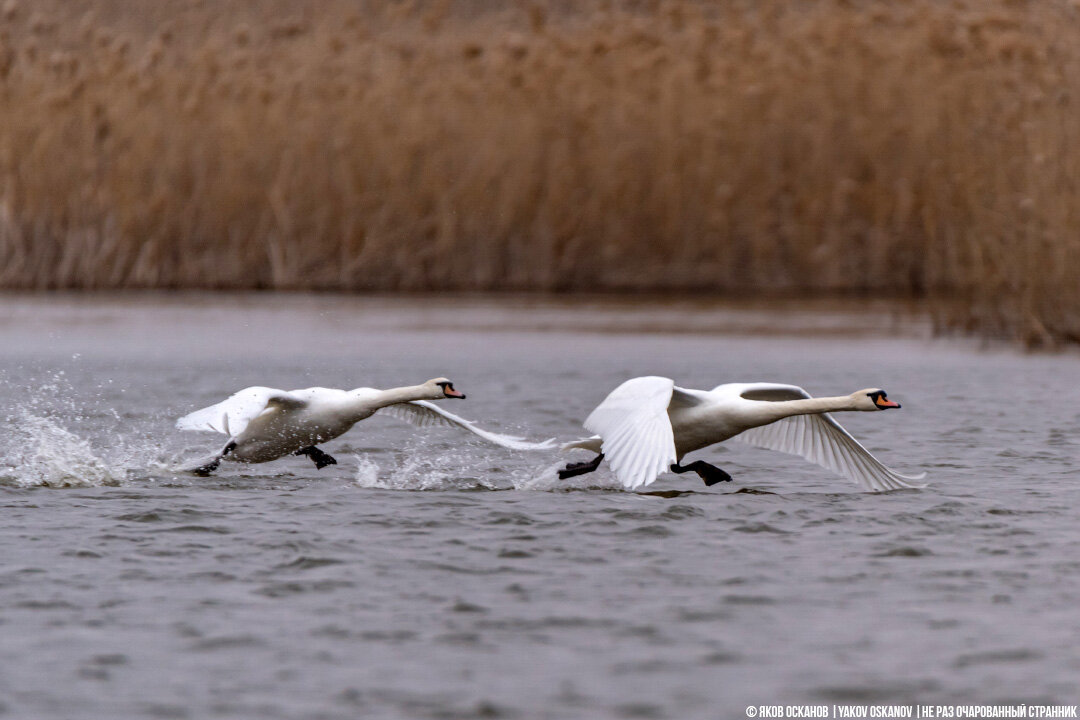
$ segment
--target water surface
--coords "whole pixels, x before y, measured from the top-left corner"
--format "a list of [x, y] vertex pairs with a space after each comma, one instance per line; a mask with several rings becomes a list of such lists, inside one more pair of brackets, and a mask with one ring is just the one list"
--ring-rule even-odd
[[[1075, 356], [1028, 356], [927, 341], [908, 320], [866, 314], [758, 315], [687, 304], [654, 308], [545, 304], [223, 296], [214, 299], [5, 299], [0, 306], [0, 482], [0, 716], [47, 718], [466, 718], [735, 718], [748, 703], [1075, 702], [1080, 665], [1080, 529], [1076, 520], [1080, 366]], [[421, 429], [375, 417], [325, 447], [340, 463], [318, 472], [305, 457], [256, 466], [226, 465], [210, 479], [175, 474], [168, 466], [219, 447], [222, 436], [173, 431], [174, 418], [246, 386], [391, 387], [447, 375], [470, 399], [445, 406], [492, 429], [539, 438], [577, 438], [581, 420], [620, 380], [640, 374], [664, 374], [691, 388], [758, 379], [797, 383], [820, 396], [880, 385], [905, 406], [901, 412], [843, 415], [841, 421], [885, 462], [902, 472], [929, 471], [930, 489], [874, 495], [799, 459], [738, 446], [699, 453], [735, 476], [734, 484], [706, 488], [693, 476], [665, 476], [641, 493], [619, 491], [607, 470], [561, 483], [553, 476], [562, 454], [508, 452], [450, 428]], [[762, 334], [779, 323], [786, 334]]]

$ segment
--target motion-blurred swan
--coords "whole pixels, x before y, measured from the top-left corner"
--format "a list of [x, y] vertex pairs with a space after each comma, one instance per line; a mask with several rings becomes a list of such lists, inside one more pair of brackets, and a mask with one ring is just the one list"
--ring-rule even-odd
[[582, 448], [600, 453], [593, 461], [569, 464], [558, 474], [562, 479], [596, 470], [605, 456], [621, 483], [630, 490], [651, 483], [663, 472], [695, 472], [709, 485], [733, 479], [724, 471], [699, 459], [685, 466], [679, 465], [685, 454], [731, 438], [759, 447], [795, 454], [853, 480], [869, 492], [926, 486], [910, 484], [926, 475], [910, 477], [895, 472], [878, 461], [827, 413], [841, 411], [877, 411], [901, 407], [879, 389], [864, 389], [847, 396], [814, 398], [798, 386], [768, 383], [723, 384], [709, 391], [678, 388], [671, 379], [660, 377], [641, 377], [629, 380], [617, 388], [590, 414], [583, 426], [598, 435], [563, 445], [563, 449]]
[[200, 430], [222, 432], [231, 438], [220, 452], [181, 469], [203, 475], [213, 472], [223, 460], [251, 463], [268, 462], [291, 454], [308, 456], [319, 469], [337, 462], [333, 457], [315, 446], [344, 434], [356, 423], [378, 412], [398, 417], [421, 427], [440, 425], [460, 427], [502, 447], [521, 450], [551, 448], [551, 441], [529, 443], [520, 438], [489, 432], [476, 427], [472, 422], [441, 409], [426, 400], [467, 397], [444, 378], [435, 378], [421, 385], [384, 390], [360, 388], [349, 391], [317, 387], [290, 391], [255, 386], [239, 391], [221, 403], [190, 413], [177, 421], [176, 427], [182, 430]]

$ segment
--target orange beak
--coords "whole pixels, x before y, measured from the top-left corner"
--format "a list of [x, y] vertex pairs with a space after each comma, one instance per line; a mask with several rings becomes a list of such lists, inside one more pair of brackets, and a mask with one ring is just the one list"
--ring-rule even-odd
[[464, 399], [466, 398], [465, 394], [458, 391], [449, 386], [444, 389], [444, 393], [447, 397]]
[[898, 409], [901, 408], [901, 404], [891, 401], [887, 400], [882, 394], [876, 397], [875, 403], [878, 407], [885, 408], [894, 408]]

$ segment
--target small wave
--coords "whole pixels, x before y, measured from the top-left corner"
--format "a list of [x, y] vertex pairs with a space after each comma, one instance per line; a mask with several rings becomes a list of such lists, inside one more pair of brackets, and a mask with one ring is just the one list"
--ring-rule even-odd
[[754, 534], [759, 533], [784, 534], [790, 534], [789, 531], [773, 526], [767, 523], [759, 522], [750, 522], [733, 527], [732, 532], [738, 532]]
[[771, 597], [763, 595], [728, 594], [722, 597], [725, 603], [737, 605], [770, 605], [775, 604], [776, 600]]
[[343, 563], [340, 559], [328, 557], [320, 557], [300, 556], [290, 562], [276, 566], [275, 570], [310, 570]]
[[931, 679], [925, 679], [908, 682], [900, 681], [892, 683], [878, 680], [864, 685], [857, 684], [824, 686], [812, 691], [813, 695], [829, 702], [870, 704], [902, 699], [938, 691], [941, 683]]
[[660, 513], [660, 517], [670, 520], [684, 520], [692, 518], [699, 518], [705, 515], [704, 511], [700, 508], [688, 505], [671, 505]]
[[308, 593], [321, 594], [329, 594], [341, 589], [347, 589], [355, 586], [354, 582], [339, 580], [326, 579], [307, 582], [295, 581], [270, 583], [252, 592], [256, 594], [271, 598], [279, 598]]
[[900, 546], [885, 549], [881, 552], [875, 553], [874, 557], [921, 557], [934, 554], [929, 549], [911, 546]]
[[671, 529], [663, 525], [643, 525], [626, 532], [626, 535], [633, 537], [650, 538], [663, 538], [672, 536], [674, 533]]
[[990, 664], [1009, 664], [1039, 660], [1045, 656], [1041, 651], [1025, 648], [1011, 649], [970, 653], [958, 655], [954, 661], [953, 666], [957, 668], [964, 668], [975, 665]]

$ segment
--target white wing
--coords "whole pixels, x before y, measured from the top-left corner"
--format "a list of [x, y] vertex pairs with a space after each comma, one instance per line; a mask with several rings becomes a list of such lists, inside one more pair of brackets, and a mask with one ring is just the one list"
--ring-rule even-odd
[[271, 404], [294, 408], [301, 407], [306, 404], [307, 400], [292, 393], [272, 388], [253, 386], [239, 391], [220, 403], [195, 411], [180, 418], [176, 423], [177, 429], [220, 432], [234, 437], [242, 433], [250, 421], [256, 417]]
[[425, 401], [411, 401], [383, 407], [377, 413], [392, 416], [409, 422], [419, 427], [443, 426], [461, 428], [473, 433], [491, 443], [514, 450], [541, 450], [553, 447], [553, 440], [547, 440], [541, 443], [529, 442], [520, 437], [500, 434], [481, 429], [472, 422], [442, 409], [432, 403]]
[[[925, 478], [925, 473], [915, 476], [901, 475], [881, 463], [837, 422], [828, 414], [792, 416], [770, 424], [744, 431], [733, 439], [758, 447], [800, 456], [809, 461], [850, 479], [869, 491], [878, 491], [926, 487], [912, 482]], [[746, 399], [769, 401], [804, 399], [812, 397], [798, 386], [764, 383], [739, 386], [739, 394]]]
[[615, 474], [626, 488], [632, 489], [649, 484], [676, 462], [676, 455], [673, 433], [668, 414], [668, 408], [675, 390], [673, 380], [666, 378], [651, 376], [628, 380], [614, 390], [586, 419], [583, 427], [603, 437], [602, 450]]

